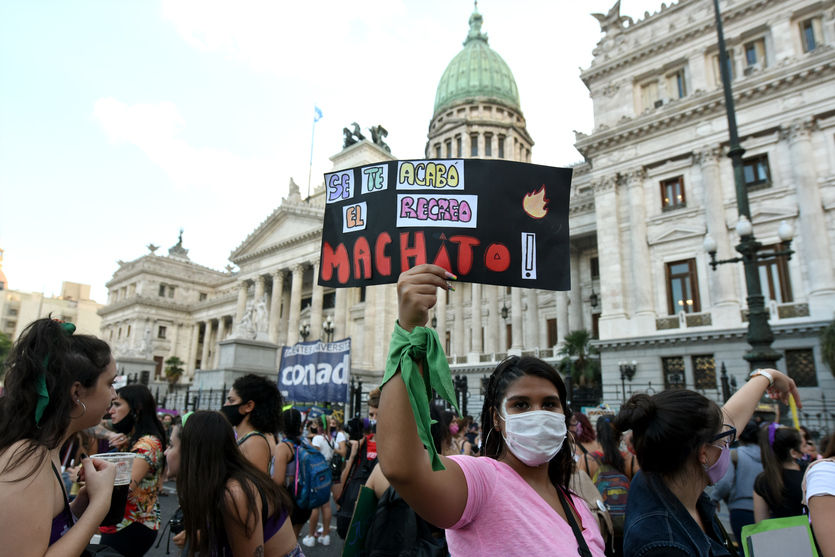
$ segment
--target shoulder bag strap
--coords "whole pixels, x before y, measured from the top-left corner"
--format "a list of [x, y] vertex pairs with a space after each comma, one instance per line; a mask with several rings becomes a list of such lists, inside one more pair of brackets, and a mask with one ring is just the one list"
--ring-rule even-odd
[[578, 552], [581, 557], [592, 557], [592, 554], [575, 519], [572, 511], [573, 507], [567, 500], [567, 499], [563, 492], [562, 487], [557, 486], [557, 491], [567, 519], [573, 531], [578, 544]]
[[734, 544], [731, 540], [727, 532], [718, 516], [714, 515], [714, 521], [718, 526], [722, 536], [723, 536], [723, 544], [729, 552], [732, 557], [738, 557], [738, 553]]

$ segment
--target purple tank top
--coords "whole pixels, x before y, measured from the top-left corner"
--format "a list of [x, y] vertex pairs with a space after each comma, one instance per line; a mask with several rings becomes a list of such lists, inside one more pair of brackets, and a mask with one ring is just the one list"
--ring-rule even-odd
[[49, 546], [55, 543], [73, 526], [74, 522], [69, 506], [69, 502], [66, 494], [64, 490], [63, 481], [54, 464], [52, 464], [53, 471], [61, 487], [62, 493], [64, 500], [64, 510], [52, 519], [50, 535]]
[[[268, 510], [265, 494], [259, 488], [259, 494], [262, 501], [262, 515], [263, 539], [265, 544], [276, 534], [277, 534], [288, 518], [288, 512], [284, 510], [269, 517], [265, 516]], [[224, 532], [218, 541], [217, 551], [216, 555], [220, 557], [232, 555], [232, 549], [229, 541]]]

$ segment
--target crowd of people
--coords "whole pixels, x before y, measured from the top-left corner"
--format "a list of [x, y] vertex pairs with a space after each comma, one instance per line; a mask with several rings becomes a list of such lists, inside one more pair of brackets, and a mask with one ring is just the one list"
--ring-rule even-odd
[[[194, 411], [178, 417], [161, 412], [147, 387], [135, 383], [115, 390], [116, 366], [108, 344], [92, 336], [77, 334], [72, 324], [46, 319], [34, 321], [19, 338], [6, 362], [5, 392], [0, 401], [0, 540], [3, 554], [27, 556], [123, 555], [144, 556], [158, 537], [162, 524], [159, 502], [165, 479], [176, 480], [177, 522], [171, 521], [172, 540], [184, 556], [301, 556], [304, 548], [337, 543], [332, 534], [355, 543], [355, 532], [349, 530], [363, 486], [377, 499], [375, 510], [365, 517], [361, 544], [366, 555], [491, 555], [678, 556], [735, 555], [745, 525], [806, 514], [821, 556], [835, 556], [835, 505], [835, 440], [822, 440], [820, 453], [810, 431], [752, 419], [763, 394], [787, 403], [790, 396], [802, 407], [794, 380], [774, 369], [759, 370], [722, 406], [693, 391], [678, 389], [631, 396], [616, 414], [603, 412], [594, 420], [569, 408], [565, 382], [553, 367], [539, 358], [512, 356], [500, 363], [488, 378], [480, 419], [458, 414], [454, 404], [437, 405], [427, 393], [442, 392], [450, 374], [436, 332], [425, 327], [439, 288], [446, 291], [454, 277], [435, 265], [420, 265], [402, 274], [398, 283], [399, 316], [383, 385], [368, 396], [369, 415], [346, 418], [338, 411], [322, 414], [284, 402], [274, 380], [250, 374], [236, 379], [220, 411]], [[88, 454], [117, 451], [134, 455], [123, 518], [102, 525], [114, 498], [115, 464]], [[731, 537], [716, 516], [723, 502], [730, 514]], [[88, 546], [98, 533], [101, 546]]]

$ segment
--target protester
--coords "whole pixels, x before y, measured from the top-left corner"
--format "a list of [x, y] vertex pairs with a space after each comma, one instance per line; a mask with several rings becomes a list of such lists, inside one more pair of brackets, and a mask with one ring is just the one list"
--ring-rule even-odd
[[790, 393], [802, 407], [794, 381], [779, 371], [769, 369], [755, 371], [750, 379], [720, 408], [716, 403], [695, 392], [684, 389], [667, 389], [651, 396], [643, 393], [635, 394], [623, 406], [613, 424], [620, 430], [633, 429], [633, 440], [641, 470], [631, 482], [626, 516], [624, 550], [625, 555], [670, 556], [688, 556], [729, 555], [728, 541], [715, 514], [715, 507], [703, 492], [708, 485], [713, 485], [722, 478], [730, 465], [729, 445], [735, 440], [737, 424], [747, 424], [764, 392], [787, 403]]
[[348, 452], [347, 437], [342, 425], [341, 421], [332, 414], [327, 417], [328, 430], [323, 435], [323, 439], [331, 450], [331, 455], [332, 471], [333, 475], [332, 492], [334, 499], [338, 499], [342, 491], [342, 486], [340, 478]]
[[[318, 508], [311, 511], [308, 535], [303, 538], [302, 543], [309, 548], [315, 546], [317, 537], [322, 545], [330, 546], [330, 525], [332, 516], [330, 499]], [[335, 449], [333, 444], [330, 440], [330, 434], [327, 430], [325, 424], [329, 424], [328, 417], [322, 416], [322, 424], [311, 424], [309, 431], [314, 434], [311, 445], [321, 452], [327, 462], [331, 462]], [[338, 437], [340, 443], [337, 448], [347, 454], [347, 447], [344, 434]], [[322, 519], [321, 531], [318, 526], [320, 512]]]
[[262, 556], [267, 557], [297, 557], [303, 555], [294, 535], [288, 516], [292, 503], [288, 494], [267, 475], [250, 462], [238, 449], [233, 429], [228, 421], [218, 412], [196, 411], [186, 419], [179, 442], [169, 450], [169, 470], [177, 476], [177, 489], [184, 518], [185, 534], [189, 547], [185, 557], [216, 555], [240, 557]]
[[[164, 454], [166, 463], [166, 477], [168, 481], [176, 480], [179, 469], [179, 465], [181, 450], [182, 427], [183, 428], [182, 420], [188, 418], [192, 413], [184, 414], [183, 418], [178, 417], [173, 420], [171, 425], [169, 442]], [[184, 550], [186, 541], [186, 532], [183, 530], [174, 535], [172, 539], [174, 543], [181, 551]], [[182, 554], [188, 555], [187, 551]]]
[[805, 455], [804, 460], [813, 461], [823, 458], [818, 452], [816, 444], [809, 429], [805, 426], [801, 425], [800, 428], [801, 434], [804, 442], [801, 451]]
[[585, 472], [590, 478], [594, 476], [599, 464], [598, 460], [593, 453], [600, 450], [600, 447], [596, 440], [596, 433], [592, 427], [587, 417], [582, 412], [570, 412], [568, 415], [568, 421], [569, 441], [572, 446], [575, 464], [577, 468]]
[[[283, 415], [284, 431], [284, 437], [276, 449], [275, 467], [272, 478], [280, 485], [285, 486], [292, 498], [296, 481], [296, 470], [295, 466], [296, 450], [302, 443], [301, 435], [302, 423], [302, 415], [297, 409], [291, 408], [284, 411]], [[312, 510], [300, 508], [294, 501], [290, 517], [295, 536], [297, 539], [304, 525], [311, 518]]]
[[755, 523], [753, 491], [755, 479], [763, 470], [760, 448], [758, 442], [759, 426], [751, 419], [739, 435], [740, 446], [736, 449], [731, 450], [731, 465], [725, 475], [715, 486], [710, 495], [711, 500], [718, 505], [720, 501], [725, 500], [729, 511], [731, 526], [736, 540], [741, 540], [741, 531], [743, 526]]
[[803, 439], [799, 430], [772, 423], [759, 430], [759, 441], [764, 471], [758, 475], [754, 483], [754, 494], [753, 498], [755, 521], [759, 522], [766, 519], [803, 515], [802, 497], [802, 481], [808, 463], [804, 460], [802, 451]]
[[379, 403], [380, 394], [381, 392], [379, 388], [375, 388], [369, 393], [367, 397], [368, 411], [368, 417], [371, 422], [372, 429], [376, 426], [377, 414]]
[[97, 425], [115, 397], [113, 386], [117, 372], [108, 344], [90, 335], [74, 335], [75, 325], [39, 318], [27, 326], [13, 346], [5, 362], [5, 393], [0, 398], [0, 478], [0, 542], [3, 555], [52, 556], [81, 554], [109, 510], [116, 469], [114, 465], [101, 460], [82, 456], [84, 484], [72, 504], [68, 503], [59, 472], [58, 452], [63, 443], [80, 431]]
[[639, 468], [630, 466], [632, 459], [626, 459], [630, 454], [620, 452], [621, 434], [613, 425], [614, 415], [605, 415], [599, 417], [596, 424], [596, 440], [601, 448], [599, 452], [594, 452], [599, 464], [594, 476], [593, 480], [607, 507], [613, 524], [613, 535], [611, 543], [607, 545], [607, 555], [616, 556], [623, 556], [623, 528], [630, 482]]
[[130, 488], [124, 519], [118, 525], [100, 527], [102, 543], [111, 547], [128, 557], [141, 557], [150, 549], [156, 538], [161, 522], [158, 498], [162, 483], [164, 467], [164, 451], [166, 447], [166, 437], [162, 424], [157, 416], [155, 400], [149, 389], [143, 384], [132, 384], [119, 389], [110, 411], [114, 429], [129, 438], [123, 448], [135, 454], [132, 470]]
[[[378, 443], [382, 472], [405, 501], [424, 519], [447, 532], [448, 547], [453, 555], [558, 555], [576, 557], [578, 549], [596, 557], [604, 555], [603, 540], [595, 521], [582, 500], [567, 490], [573, 464], [570, 445], [565, 442], [567, 405], [565, 385], [555, 369], [540, 359], [512, 357], [502, 362], [490, 376], [482, 412], [482, 432], [489, 432], [484, 444], [483, 457], [460, 455], [448, 457], [427, 452], [421, 441], [400, 362], [419, 365], [421, 372], [431, 377], [450, 373], [435, 330], [423, 328], [428, 319], [428, 310], [435, 305], [437, 287], [448, 289], [447, 280], [455, 277], [436, 265], [419, 265], [401, 274], [398, 282], [399, 318], [393, 337], [393, 346], [403, 345], [408, 352], [389, 354], [390, 361], [396, 363], [396, 372], [383, 387], [379, 410]], [[432, 365], [423, 355], [427, 349], [433, 354]], [[433, 461], [445, 469], [433, 471]]]
[[804, 494], [803, 503], [808, 505], [810, 518], [816, 541], [824, 557], [830, 557], [835, 556], [835, 528], [832, 527], [835, 522], [835, 436], [828, 443], [822, 459], [812, 463], [808, 468], [804, 480]]
[[455, 418], [449, 427], [450, 432], [453, 437], [453, 443], [458, 454], [467, 455], [472, 455], [472, 445], [466, 436], [467, 430], [469, 423], [466, 418]]
[[221, 411], [234, 427], [241, 452], [260, 470], [268, 475], [272, 473], [275, 438], [280, 432], [282, 406], [282, 398], [275, 381], [252, 373], [235, 380]]
[[346, 462], [340, 479], [343, 485], [343, 491], [336, 503], [338, 510], [336, 514], [337, 533], [343, 540], [347, 535], [356, 502], [362, 486], [366, 484], [377, 462], [377, 447], [370, 420], [363, 418], [355, 417], [349, 421], [346, 429], [349, 439], [349, 456]]

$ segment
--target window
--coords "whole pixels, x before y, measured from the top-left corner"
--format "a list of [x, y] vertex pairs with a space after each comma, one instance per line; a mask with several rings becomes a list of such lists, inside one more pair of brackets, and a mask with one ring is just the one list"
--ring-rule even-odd
[[749, 158], [743, 159], [743, 173], [746, 186], [750, 189], [761, 189], [770, 186], [770, 177], [768, 157], [766, 153]]
[[445, 143], [446, 158], [452, 158], [452, 141], [450, 140], [446, 140]]
[[796, 350], [786, 350], [785, 355], [786, 367], [788, 376], [793, 379], [798, 387], [817, 387], [818, 383], [813, 351], [812, 349], [798, 349]]
[[451, 333], [448, 329], [445, 333], [445, 353], [450, 355], [451, 351]]
[[168, 298], [174, 298], [175, 290], [176, 289], [172, 286], [169, 286], [168, 289]]
[[592, 337], [595, 339], [599, 339], [599, 327], [600, 313], [592, 313], [591, 318], [592, 316]]
[[686, 201], [683, 176], [679, 176], [671, 179], [660, 181], [661, 191], [662, 211], [667, 211], [686, 207]]
[[[788, 262], [785, 256], [780, 256], [775, 258], [760, 260], [758, 264], [761, 284], [766, 303], [773, 300], [779, 304], [792, 302], [793, 298], [788, 266]], [[783, 250], [783, 245], [778, 244], [764, 247], [758, 253], [765, 254], [772, 252]]]
[[684, 368], [684, 358], [680, 356], [674, 357], [666, 357], [662, 358], [662, 367], [664, 375], [664, 379], [665, 389], [685, 388], [686, 386]]
[[600, 278], [599, 265], [599, 257], [590, 257], [590, 268], [591, 280], [595, 280]]
[[823, 32], [820, 18], [811, 18], [800, 23], [800, 28], [801, 40], [804, 54], [814, 50], [822, 44]]
[[5, 288], [5, 283], [4, 281], [0, 281], [0, 291], [4, 290]]
[[668, 293], [668, 309], [670, 315], [675, 315], [682, 311], [686, 313], [700, 313], [695, 259], [666, 263], [666, 270]]
[[336, 296], [336, 292], [332, 292], [323, 294], [323, 309], [330, 309], [335, 308]]
[[[717, 54], [712, 56], [712, 64], [714, 81], [717, 86], [722, 86], [722, 80], [719, 59], [719, 55]], [[734, 55], [732, 49], [728, 51], [728, 68], [731, 81], [734, 79]]]
[[158, 379], [162, 377], [163, 369], [164, 358], [161, 356], [154, 356], [153, 359], [155, 363], [155, 379]]
[[668, 75], [667, 78], [668, 96], [672, 99], [677, 99], [685, 97], [687, 92], [684, 68], [682, 68], [673, 73]]
[[165, 339], [166, 337], [167, 326], [159, 326], [158, 329], [158, 333], [157, 338], [160, 339]]
[[360, 287], [359, 296], [359, 303], [364, 303], [366, 300], [366, 287]]
[[746, 73], [750, 73], [748, 68], [763, 68], [767, 67], [767, 62], [765, 48], [765, 42], [764, 38], [759, 38], [744, 45]]
[[702, 356], [693, 356], [692, 360], [694, 380], [694, 388], [699, 389], [713, 390], [717, 388], [715, 360], [713, 355], [704, 355]]
[[8, 311], [8, 315], [11, 316], [17, 316], [18, 314], [18, 310], [16, 309], [9, 309]]
[[126, 333], [126, 337], [130, 337], [131, 331], [131, 327], [129, 324], [127, 327]]
[[441, 146], [440, 144], [436, 144], [435, 149], [436, 147], [436, 158], [440, 159], [442, 156], [441, 150]]
[[166, 287], [164, 284], [160, 284], [159, 289], [158, 295], [161, 297], [164, 297], [166, 292]]
[[558, 338], [557, 321], [556, 319], [547, 319], [548, 341], [548, 346], [551, 347], [555, 346], [558, 342]]
[[506, 156], [505, 155], [504, 145], [506, 137], [502, 135], [499, 135], [498, 138], [498, 158], [502, 159]]
[[513, 342], [512, 340], [513, 336], [512, 325], [511, 323], [507, 323], [505, 329], [506, 327], [506, 346], [509, 347], [513, 346]]
[[455, 139], [456, 139], [456, 157], [462, 157], [462, 138], [459, 134]]
[[120, 327], [118, 330], [117, 339], [120, 339], [121, 337], [122, 330]]
[[491, 157], [492, 155], [492, 134], [487, 133], [489, 134], [485, 134], [485, 156], [487, 157]]
[[208, 298], [208, 294], [206, 293], [200, 293], [199, 296], [199, 301], [206, 301]]
[[659, 99], [658, 85], [657, 81], [653, 81], [641, 85], [642, 110], [647, 110], [655, 107], [656, 103]]
[[471, 152], [470, 156], [473, 157], [477, 157], [479, 153], [478, 144], [478, 134], [472, 134], [470, 138], [471, 142]]

